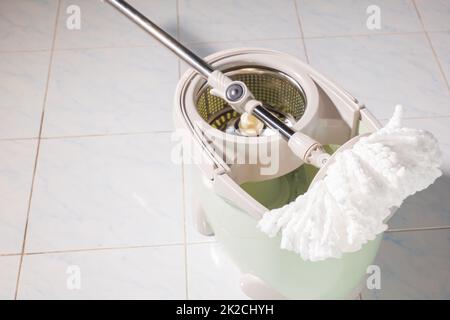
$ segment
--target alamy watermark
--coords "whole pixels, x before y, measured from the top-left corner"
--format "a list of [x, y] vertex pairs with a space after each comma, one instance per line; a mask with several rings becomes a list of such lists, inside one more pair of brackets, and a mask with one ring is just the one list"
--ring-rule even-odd
[[379, 6], [375, 5], [371, 5], [367, 7], [366, 12], [369, 16], [368, 16], [366, 21], [366, 25], [369, 30], [380, 30], [381, 28], [381, 9]]
[[171, 155], [172, 162], [176, 164], [182, 164], [211, 165], [211, 158], [207, 154], [212, 154], [219, 159], [229, 165], [258, 165], [261, 175], [274, 175], [279, 171], [280, 165], [280, 151], [281, 143], [284, 143], [280, 135], [275, 131], [271, 134], [266, 136], [252, 137], [228, 134], [215, 129], [203, 123], [199, 123], [196, 127], [201, 129], [197, 131], [200, 139], [206, 145], [202, 146], [193, 136], [190, 130], [182, 129], [177, 129], [172, 134], [172, 142], [174, 143]]
[[377, 265], [371, 265], [367, 267], [366, 273], [370, 275], [366, 278], [366, 285], [367, 289], [372, 290], [380, 290], [381, 288], [381, 268]]
[[66, 274], [68, 275], [66, 281], [66, 286], [68, 290], [81, 290], [81, 270], [79, 266], [77, 265], [69, 265], [66, 270]]
[[66, 13], [68, 16], [66, 20], [66, 28], [70, 30], [80, 30], [81, 28], [81, 8], [77, 5], [69, 5], [66, 9]]

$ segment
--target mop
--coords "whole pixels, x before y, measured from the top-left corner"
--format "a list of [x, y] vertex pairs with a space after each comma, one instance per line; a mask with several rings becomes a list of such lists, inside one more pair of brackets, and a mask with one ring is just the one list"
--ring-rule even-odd
[[325, 178], [313, 183], [307, 192], [283, 207], [267, 212], [258, 223], [259, 229], [273, 238], [281, 231], [281, 248], [296, 252], [305, 260], [318, 261], [333, 257], [338, 259], [343, 253], [357, 251], [366, 243], [387, 229], [385, 222], [395, 207], [399, 207], [408, 196], [426, 188], [436, 180], [442, 173], [440, 169], [441, 155], [436, 139], [427, 131], [402, 127], [401, 122], [402, 107], [397, 106], [393, 116], [386, 126], [367, 137], [360, 138], [352, 148], [338, 152], [327, 169]]
[[279, 133], [287, 142], [292, 151], [306, 163], [322, 168], [316, 176], [324, 179], [316, 179], [306, 193], [300, 196], [293, 202], [281, 208], [267, 212], [258, 223], [258, 227], [267, 234], [272, 237], [281, 232], [281, 248], [297, 252], [303, 259], [316, 261], [339, 256], [343, 253], [356, 251], [365, 243], [388, 228], [384, 222], [390, 214], [392, 208], [400, 206], [404, 199], [414, 193], [427, 187], [439, 176], [440, 152], [436, 141], [432, 135], [424, 131], [401, 127], [401, 108], [397, 109], [391, 121], [383, 128], [367, 137], [357, 136], [330, 156], [319, 143], [307, 135], [293, 129], [283, 122], [259, 101], [257, 101], [244, 82], [234, 81], [196, 55], [123, 0], [105, 0], [186, 62], [202, 76], [206, 79], [212, 94], [221, 98], [237, 112], [241, 114], [242, 128], [255, 135], [263, 124]]

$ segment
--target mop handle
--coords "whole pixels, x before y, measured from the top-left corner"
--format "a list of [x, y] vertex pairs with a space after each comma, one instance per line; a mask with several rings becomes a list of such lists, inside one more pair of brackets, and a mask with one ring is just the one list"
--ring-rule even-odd
[[206, 78], [208, 78], [214, 70], [209, 64], [180, 43], [137, 10], [125, 1], [119, 0], [105, 0], [119, 11], [151, 35], [163, 45], [173, 52]]
[[260, 102], [256, 100], [243, 82], [237, 81], [233, 81], [219, 71], [215, 69], [201, 58], [180, 43], [137, 10], [125, 1], [121, 0], [104, 0], [151, 35], [162, 44], [186, 62], [207, 79], [209, 85], [213, 87], [211, 92], [223, 98], [237, 111], [241, 113], [247, 112], [253, 115], [269, 127], [279, 132], [284, 139], [288, 142], [289, 146], [295, 154], [305, 161], [320, 167], [330, 157], [323, 150], [320, 144], [316, 141], [303, 133], [295, 131], [288, 126], [274, 115]]
[[[151, 35], [162, 44], [173, 52], [206, 78], [207, 80], [214, 71], [214, 70], [208, 63], [180, 43], [137, 10], [125, 1], [121, 0], [105, 0], [119, 11]], [[278, 130], [285, 138], [289, 139], [295, 132], [277, 118], [265, 108], [262, 106], [255, 106], [252, 111], [253, 114], [271, 128]]]

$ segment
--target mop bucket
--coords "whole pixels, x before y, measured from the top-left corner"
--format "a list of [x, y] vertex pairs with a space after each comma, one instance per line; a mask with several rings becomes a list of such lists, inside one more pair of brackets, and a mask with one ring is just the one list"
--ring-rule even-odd
[[[193, 210], [200, 231], [205, 234], [213, 234], [227, 254], [242, 271], [242, 288], [247, 295], [253, 298], [320, 299], [344, 299], [357, 297], [365, 283], [367, 268], [373, 262], [382, 238], [382, 233], [366, 244], [357, 252], [343, 254], [341, 258], [332, 258], [317, 262], [306, 261], [293, 252], [280, 249], [280, 236], [271, 239], [257, 229], [257, 222], [267, 210], [282, 207], [307, 191], [317, 171], [315, 167], [304, 163], [291, 151], [286, 142], [261, 138], [271, 135], [269, 128], [258, 137], [235, 138], [239, 135], [239, 115], [223, 100], [211, 94], [205, 80], [192, 70], [188, 70], [179, 81], [175, 97], [175, 126], [187, 131], [195, 147], [205, 161], [188, 166], [193, 171], [191, 184], [194, 188]], [[205, 60], [231, 78], [245, 83], [257, 99], [269, 107], [272, 113], [297, 130], [306, 133], [321, 143], [331, 153], [354, 136], [375, 131], [380, 125], [364, 106], [360, 105], [355, 98], [304, 63], [288, 55], [279, 52], [252, 48], [223, 51], [209, 56]], [[272, 150], [271, 156], [280, 160], [277, 170], [261, 175], [261, 170], [266, 164], [259, 161], [252, 163], [235, 163], [236, 152], [248, 152], [249, 143]], [[266, 146], [276, 141], [277, 145], [276, 152]], [[231, 145], [222, 142], [233, 137]]]
[[[383, 163], [386, 158], [391, 159], [394, 167], [397, 152], [403, 158], [404, 167], [389, 175], [394, 180], [383, 185], [372, 183], [373, 194], [393, 193], [394, 197], [380, 210], [370, 210], [378, 204], [378, 197], [371, 202], [356, 201], [358, 214], [376, 215], [373, 211], [381, 211], [382, 215], [377, 222], [377, 232], [384, 230], [386, 222], [405, 198], [429, 185], [442, 174], [440, 168], [440, 153], [437, 141], [427, 132], [409, 129], [407, 139], [398, 138], [401, 127], [401, 106], [397, 109], [385, 130], [363, 140], [362, 135], [371, 133], [380, 128], [378, 121], [350, 94], [298, 59], [280, 52], [249, 48], [230, 50], [217, 53], [203, 59], [184, 46], [124, 0], [106, 0], [116, 9], [156, 39], [191, 67], [179, 81], [175, 97], [175, 121], [177, 128], [184, 131], [193, 148], [183, 147], [183, 155], [192, 159], [192, 150], [196, 150], [202, 160], [195, 163], [197, 172], [193, 174], [197, 198], [194, 208], [200, 231], [205, 234], [214, 234], [243, 272], [242, 289], [252, 298], [294, 298], [313, 299], [354, 298], [361, 288], [367, 268], [373, 262], [383, 234], [374, 237], [371, 231], [362, 241], [373, 238], [360, 248], [360, 242], [350, 239], [352, 247], [343, 251], [360, 250], [318, 262], [304, 261], [299, 255], [280, 249], [280, 236], [270, 239], [257, 230], [257, 221], [262, 220], [260, 226], [270, 222], [261, 229], [274, 236], [286, 217], [296, 218], [296, 224], [290, 225], [291, 219], [284, 230], [283, 246], [298, 251], [303, 257], [318, 260], [329, 256], [316, 249], [326, 243], [336, 245], [335, 238], [316, 237], [323, 226], [315, 214], [321, 211], [306, 212], [302, 201], [293, 203], [294, 211], [283, 212], [274, 225], [272, 209], [280, 208], [303, 195], [313, 184], [312, 197], [306, 202], [308, 206], [326, 203], [325, 213], [334, 215], [333, 203], [337, 211], [344, 205], [325, 201], [324, 195], [341, 188], [344, 183], [339, 174], [334, 179], [340, 181], [333, 185], [317, 184], [341, 158], [329, 155], [339, 148], [339, 156], [361, 140], [365, 159]], [[402, 150], [382, 149], [383, 143], [375, 143], [380, 135], [397, 141], [396, 146]], [[404, 189], [395, 188], [397, 179], [411, 187]], [[345, 171], [348, 176], [356, 168], [364, 168], [356, 165]], [[376, 144], [382, 150], [375, 152], [371, 148]], [[375, 170], [379, 175], [385, 168], [381, 166]], [[353, 211], [347, 209], [346, 216], [353, 215]], [[261, 157], [261, 150], [266, 151], [266, 157]], [[412, 144], [412, 152], [404, 152]], [[303, 222], [307, 223], [304, 229], [299, 229]], [[305, 256], [303, 249], [310, 250]], [[297, 238], [302, 232], [305, 237]], [[321, 168], [319, 172], [312, 165]]]

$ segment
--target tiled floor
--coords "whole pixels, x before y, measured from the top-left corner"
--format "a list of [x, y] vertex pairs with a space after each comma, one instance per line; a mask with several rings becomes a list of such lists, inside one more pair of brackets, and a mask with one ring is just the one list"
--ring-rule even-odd
[[[246, 298], [239, 289], [239, 272], [223, 253], [214, 239], [201, 236], [192, 228], [190, 176], [188, 169], [171, 163], [172, 97], [179, 75], [187, 67], [100, 0], [0, 0], [0, 299], [78, 298], [219, 298]], [[220, 0], [129, 0], [138, 8], [201, 55], [232, 47], [255, 46], [285, 51], [308, 62], [357, 96], [382, 120], [389, 117], [395, 104], [401, 104], [406, 108], [407, 124], [428, 129], [440, 140], [444, 155], [444, 175], [431, 187], [407, 200], [391, 222], [391, 231], [386, 234], [376, 262], [382, 269], [382, 290], [363, 291], [362, 299], [419, 298], [450, 298], [450, 0], [376, 0], [381, 12], [381, 30], [368, 30], [366, 10], [374, 1], [328, 0]], [[66, 26], [74, 5], [81, 9], [81, 30], [70, 30]]]

